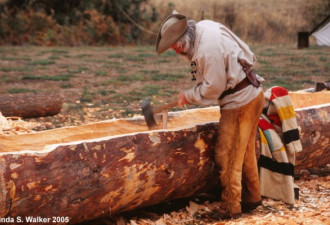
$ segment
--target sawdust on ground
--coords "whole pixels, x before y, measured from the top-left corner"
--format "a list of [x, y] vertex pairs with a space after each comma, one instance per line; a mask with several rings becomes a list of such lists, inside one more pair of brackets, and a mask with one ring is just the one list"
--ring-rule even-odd
[[[285, 225], [330, 225], [330, 175], [321, 176], [315, 175], [305, 170], [300, 172], [300, 177], [295, 183], [300, 187], [299, 198], [294, 205], [290, 205], [268, 198], [264, 198], [261, 205], [253, 211], [249, 213], [244, 213], [239, 219], [225, 220], [219, 220], [213, 219], [208, 215], [218, 206], [218, 202], [205, 201], [201, 202], [198, 197], [194, 198], [187, 202], [186, 206], [180, 209], [162, 213], [156, 212], [150, 208], [140, 210], [126, 214], [122, 214], [115, 218], [102, 220], [93, 222], [94, 225], [102, 224], [133, 225], [187, 225], [191, 224], [206, 225], [256, 225], [276, 225], [280, 224]], [[329, 164], [326, 169], [325, 173], [329, 174], [330, 168]], [[169, 206], [175, 208], [175, 203], [169, 203]], [[83, 223], [86, 225], [92, 224], [90, 223]]]

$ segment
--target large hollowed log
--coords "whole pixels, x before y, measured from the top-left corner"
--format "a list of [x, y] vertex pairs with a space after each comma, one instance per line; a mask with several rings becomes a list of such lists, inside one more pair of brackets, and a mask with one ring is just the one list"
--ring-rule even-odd
[[[69, 217], [70, 224], [102, 217], [107, 217], [122, 212], [174, 199], [192, 196], [218, 185], [218, 176], [213, 160], [213, 148], [216, 138], [219, 115], [219, 109], [215, 107], [201, 109], [188, 110], [169, 114], [169, 129], [149, 131], [142, 117], [124, 120], [113, 120], [76, 127], [62, 128], [30, 134], [11, 136], [0, 136], [0, 218], [9, 217], [13, 218], [29, 216], [49, 218], [56, 216]], [[297, 154], [297, 165], [299, 169], [325, 165], [329, 162], [330, 136], [330, 104], [326, 104], [307, 108], [297, 109], [296, 113], [301, 134], [301, 139], [303, 146], [303, 151]]]
[[0, 94], [0, 111], [4, 116], [8, 117], [12, 116], [16, 116], [24, 118], [34, 118], [48, 116], [56, 115], [61, 111], [63, 99], [59, 94], [55, 92], [51, 92], [47, 93], [43, 92], [41, 93], [34, 93], [12, 94]]
[[[35, 216], [47, 217], [52, 216], [70, 217], [70, 223], [78, 222], [111, 215], [125, 211], [174, 199], [191, 196], [206, 189], [214, 187], [219, 180], [211, 177], [216, 177], [212, 157], [212, 144], [216, 135], [216, 123], [210, 123], [211, 127], [203, 125], [191, 125], [186, 129], [180, 128], [167, 131], [149, 131], [143, 118], [129, 120], [113, 120], [76, 127], [63, 128], [22, 135], [10, 136], [0, 136], [0, 211], [0, 217]], [[208, 112], [209, 116], [199, 117], [209, 120], [215, 117], [219, 118], [219, 111], [216, 107], [203, 110], [191, 110], [170, 115], [172, 128], [174, 124], [184, 126], [184, 118], [198, 114]], [[195, 119], [195, 124], [202, 122]]]
[[192, 129], [163, 132], [150, 132], [76, 144], [71, 144], [57, 147], [51, 151], [4, 154], [0, 156], [1, 170], [0, 168], [1, 196], [0, 216], [8, 215], [12, 217], [28, 215], [45, 217], [52, 216], [69, 216], [72, 223], [104, 216], [140, 207], [158, 203], [167, 200], [191, 196], [204, 189], [216, 184], [217, 179], [212, 179], [213, 175], [212, 146], [215, 130], [210, 130], [208, 126], [198, 126]]

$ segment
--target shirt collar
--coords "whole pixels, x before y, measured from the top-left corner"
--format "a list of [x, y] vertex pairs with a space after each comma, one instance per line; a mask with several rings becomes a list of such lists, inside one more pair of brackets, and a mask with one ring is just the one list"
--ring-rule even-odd
[[196, 27], [196, 35], [194, 45], [194, 52], [192, 57], [192, 61], [196, 61], [197, 54], [200, 42], [200, 40], [204, 30], [204, 27], [199, 25], [197, 22]]

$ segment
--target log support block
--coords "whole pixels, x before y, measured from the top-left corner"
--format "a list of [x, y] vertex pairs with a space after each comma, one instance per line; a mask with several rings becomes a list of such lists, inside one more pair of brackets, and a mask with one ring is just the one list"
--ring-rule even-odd
[[59, 94], [55, 92], [51, 92], [47, 93], [35, 93], [13, 94], [0, 94], [0, 111], [4, 116], [8, 117], [12, 116], [16, 116], [24, 118], [34, 118], [48, 116], [52, 116], [57, 114], [61, 111], [63, 100]]

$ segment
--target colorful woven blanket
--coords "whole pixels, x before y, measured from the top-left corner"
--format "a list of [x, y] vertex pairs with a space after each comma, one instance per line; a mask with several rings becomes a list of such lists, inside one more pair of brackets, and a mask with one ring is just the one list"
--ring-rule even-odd
[[302, 150], [297, 122], [294, 109], [288, 92], [284, 87], [272, 87], [265, 92], [265, 107], [262, 115], [259, 121], [258, 127], [261, 140], [261, 153], [258, 161], [260, 180], [261, 195], [267, 197], [283, 201], [289, 204], [294, 204], [295, 199], [294, 190], [294, 172], [295, 154]]

